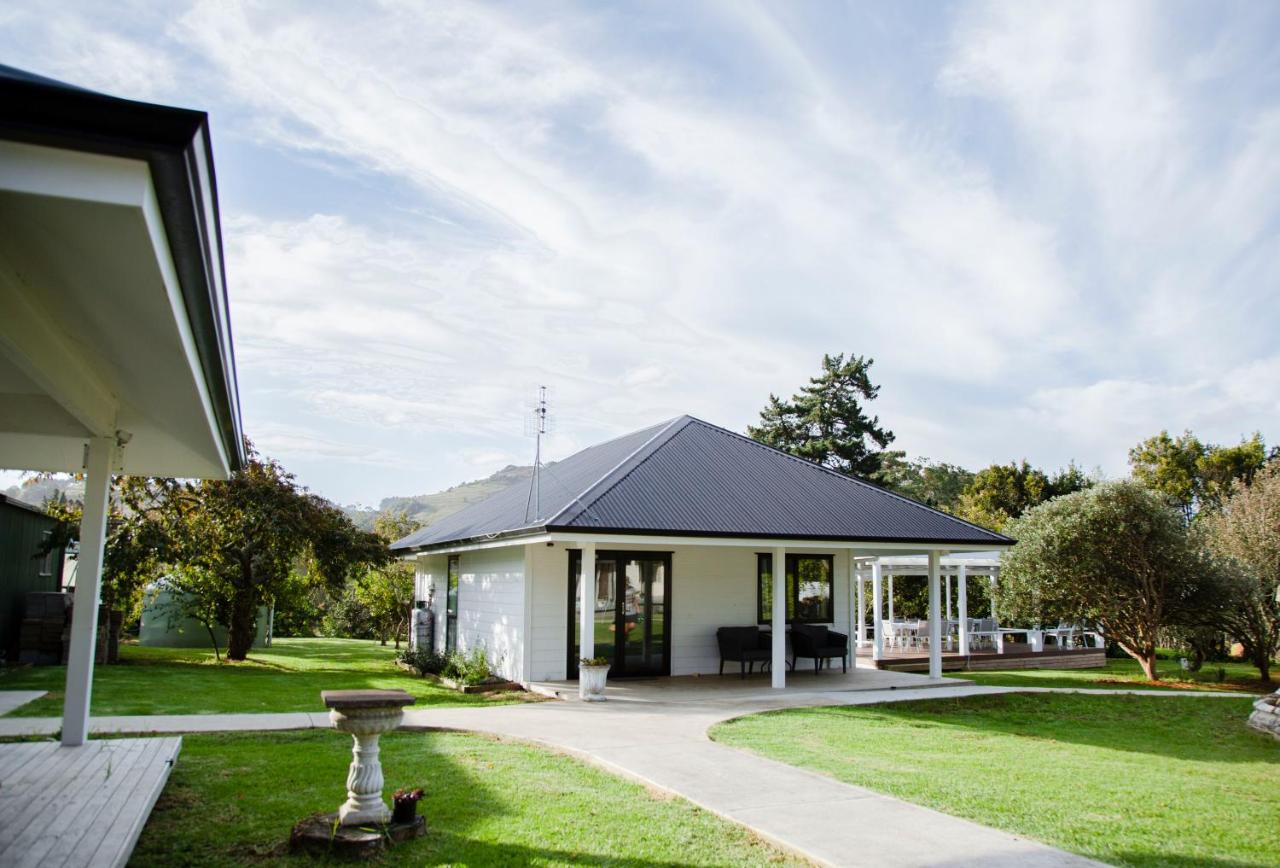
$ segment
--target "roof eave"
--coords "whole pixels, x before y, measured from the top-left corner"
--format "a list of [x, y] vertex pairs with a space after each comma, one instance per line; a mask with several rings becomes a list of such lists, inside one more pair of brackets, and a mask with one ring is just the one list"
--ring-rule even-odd
[[233, 353], [212, 149], [206, 112], [121, 99], [34, 76], [16, 77], [12, 74], [0, 75], [0, 102], [6, 109], [0, 117], [0, 137], [32, 144], [146, 161], [149, 167], [205, 383], [219, 430], [217, 434], [231, 472], [243, 469], [246, 458]]

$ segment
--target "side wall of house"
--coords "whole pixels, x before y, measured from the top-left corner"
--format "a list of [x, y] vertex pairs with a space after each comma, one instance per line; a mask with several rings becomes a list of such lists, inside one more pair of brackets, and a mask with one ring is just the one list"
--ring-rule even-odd
[[[627, 546], [629, 550], [671, 552], [672, 562], [672, 598], [667, 620], [672, 632], [671, 675], [717, 673], [720, 659], [715, 636], [717, 627], [756, 624], [757, 598], [757, 549], [727, 546]], [[568, 578], [569, 546], [529, 546], [530, 646], [529, 680], [554, 680], [566, 678], [568, 622]], [[849, 635], [850, 613], [849, 552], [797, 546], [790, 552], [834, 555], [833, 628]], [[812, 662], [800, 661], [800, 668], [812, 668]]]
[[[460, 553], [459, 560], [457, 650], [466, 654], [477, 648], [483, 649], [493, 670], [507, 679], [524, 680], [526, 626], [524, 582], [525, 572], [525, 546], [507, 546]], [[426, 599], [431, 592], [435, 616], [435, 647], [442, 652], [445, 648], [447, 625], [447, 555], [427, 555], [417, 560], [417, 599]]]

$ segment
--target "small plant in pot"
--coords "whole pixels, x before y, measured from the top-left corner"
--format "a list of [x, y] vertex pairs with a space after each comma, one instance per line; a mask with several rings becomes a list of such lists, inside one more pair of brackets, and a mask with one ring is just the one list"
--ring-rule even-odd
[[408, 824], [413, 822], [416, 816], [417, 804], [424, 794], [424, 790], [420, 787], [412, 789], [397, 789], [393, 795], [393, 805], [391, 821], [394, 824]]
[[588, 658], [583, 656], [579, 661], [579, 678], [580, 698], [586, 701], [604, 701], [607, 676], [609, 669], [609, 662], [607, 658], [597, 656]]

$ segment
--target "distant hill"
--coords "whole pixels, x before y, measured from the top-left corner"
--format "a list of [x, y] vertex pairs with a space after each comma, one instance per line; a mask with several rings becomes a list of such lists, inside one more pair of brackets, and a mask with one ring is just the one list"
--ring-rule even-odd
[[345, 511], [357, 525], [366, 530], [372, 530], [375, 519], [380, 513], [404, 511], [413, 519], [425, 526], [434, 522], [515, 483], [526, 482], [531, 478], [532, 467], [509, 465], [486, 478], [460, 484], [436, 493], [411, 496], [396, 496], [384, 498], [376, 509], [348, 507]]
[[78, 501], [83, 499], [83, 483], [68, 476], [62, 476], [54, 478], [37, 480], [33, 478], [27, 479], [18, 485], [10, 486], [2, 492], [8, 497], [41, 508], [48, 499], [59, 494], [65, 494], [69, 500]]

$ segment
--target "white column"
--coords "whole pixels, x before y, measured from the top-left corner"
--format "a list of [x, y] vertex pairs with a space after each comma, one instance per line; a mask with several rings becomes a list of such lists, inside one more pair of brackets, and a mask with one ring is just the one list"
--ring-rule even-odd
[[970, 652], [970, 642], [968, 618], [967, 589], [967, 567], [963, 564], [958, 566], [957, 573], [957, 597], [959, 629], [959, 653], [967, 656]]
[[[579, 655], [582, 659], [595, 657], [594, 638], [595, 614], [596, 554], [595, 543], [584, 543], [581, 548], [581, 567], [579, 593], [580, 621], [580, 636]], [[585, 683], [580, 674], [579, 681], [580, 696], [585, 696]]]
[[872, 564], [872, 586], [873, 608], [872, 612], [873, 644], [873, 660], [878, 661], [883, 659], [884, 647], [884, 631], [882, 585], [882, 575], [880, 562], [877, 558]]
[[931, 551], [928, 556], [928, 602], [929, 668], [929, 676], [935, 679], [942, 677], [941, 644], [940, 601], [941, 594], [940, 581], [940, 554], [936, 551]]
[[115, 437], [90, 438], [88, 448], [75, 594], [66, 679], [62, 732], [62, 745], [79, 747], [88, 739], [89, 716], [98, 627], [98, 613], [112, 465], [116, 451]]
[[780, 546], [773, 549], [771, 570], [773, 586], [772, 613], [772, 640], [771, 683], [773, 688], [784, 688], [786, 684], [786, 658], [785, 654], [786, 634], [786, 548]]
[[888, 612], [887, 617], [891, 625], [894, 621], [894, 578], [891, 572], [887, 576], [887, 591], [888, 599], [887, 608]]
[[944, 578], [945, 584], [945, 618], [949, 621], [952, 617], [952, 589], [951, 574], [947, 573]]
[[997, 574], [993, 572], [989, 579], [990, 618], [997, 619], [996, 600]]
[[856, 649], [862, 649], [866, 646], [865, 637], [865, 607], [864, 584], [862, 577], [858, 573], [856, 563], [851, 557], [851, 572], [856, 583], [856, 605], [857, 609], [856, 622]]

